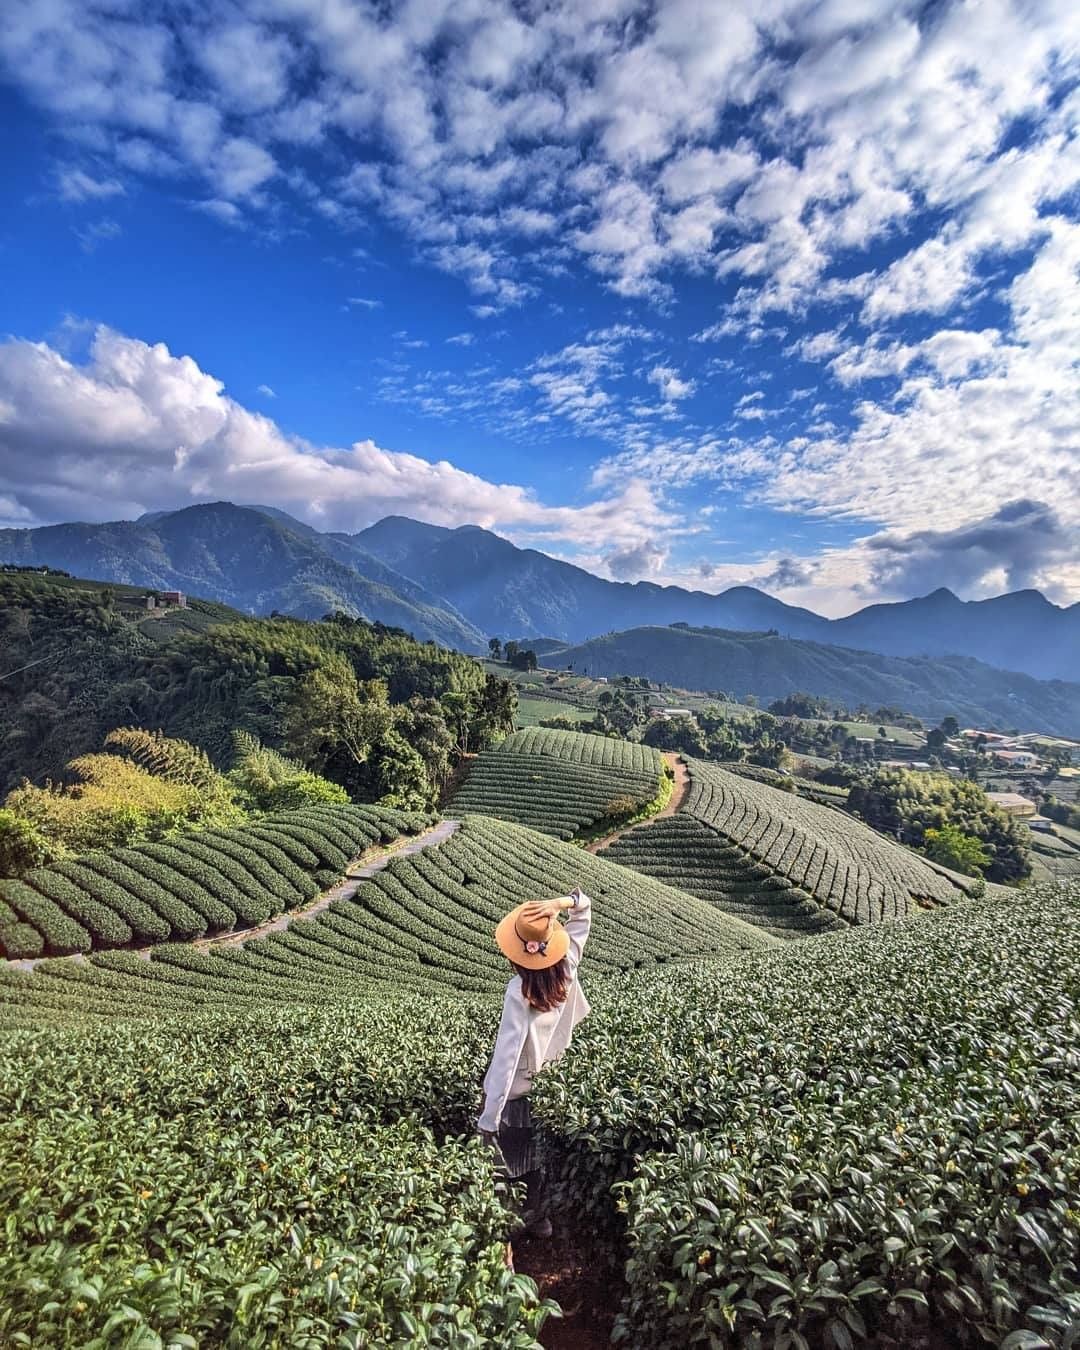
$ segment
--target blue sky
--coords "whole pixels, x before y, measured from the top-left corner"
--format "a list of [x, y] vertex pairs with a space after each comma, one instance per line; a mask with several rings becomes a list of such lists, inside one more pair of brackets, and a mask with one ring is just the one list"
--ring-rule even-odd
[[610, 576], [720, 589], [743, 581], [831, 614], [948, 585], [971, 598], [1035, 584], [1060, 603], [1080, 600], [1080, 224], [1077, 213], [1080, 34], [1070, 3], [763, 3], [460, 0], [372, 5], [355, 0], [258, 0], [236, 5], [9, 0], [0, 16], [0, 114], [6, 127], [0, 245], [0, 525], [112, 519], [219, 497], [276, 504], [324, 528], [358, 529], [391, 511], [452, 525], [474, 521]]

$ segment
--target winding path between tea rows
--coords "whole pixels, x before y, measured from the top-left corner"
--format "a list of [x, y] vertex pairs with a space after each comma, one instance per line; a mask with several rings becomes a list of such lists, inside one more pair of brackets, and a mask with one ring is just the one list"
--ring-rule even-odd
[[673, 771], [674, 785], [670, 799], [663, 809], [643, 820], [617, 830], [586, 845], [586, 851], [595, 854], [607, 848], [618, 839], [634, 830], [647, 827], [657, 820], [674, 815], [682, 809], [689, 791], [690, 781], [687, 766], [681, 755], [673, 752], [665, 752], [662, 757], [666, 765]]

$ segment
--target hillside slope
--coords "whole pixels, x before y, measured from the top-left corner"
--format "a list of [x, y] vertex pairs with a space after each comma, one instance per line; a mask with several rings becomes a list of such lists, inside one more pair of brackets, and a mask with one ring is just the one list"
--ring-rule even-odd
[[725, 912], [756, 924], [778, 937], [800, 937], [854, 925], [871, 925], [907, 916], [917, 909], [950, 904], [975, 890], [971, 879], [944, 872], [845, 813], [729, 772], [715, 764], [690, 760], [691, 787], [684, 810], [675, 817], [640, 826], [618, 839], [602, 856], [701, 897]]
[[753, 692], [764, 704], [801, 690], [849, 707], [890, 705], [906, 709], [934, 724], [950, 713], [968, 725], [988, 725], [1080, 737], [1080, 685], [1056, 680], [1041, 681], [1024, 674], [1002, 671], [965, 657], [928, 658], [889, 656], [773, 635], [679, 626], [638, 628], [601, 637], [550, 654], [545, 661], [554, 668], [569, 665], [592, 676], [635, 675], [691, 690]]
[[648, 746], [592, 734], [534, 728], [516, 731], [499, 746], [476, 757], [451, 803], [455, 813], [474, 812], [521, 824], [567, 840], [605, 816], [623, 815], [658, 798], [663, 766], [659, 752]]
[[105, 580], [188, 592], [215, 599], [256, 614], [278, 612], [315, 619], [333, 610], [403, 628], [419, 638], [477, 653], [487, 645], [479, 631], [451, 606], [346, 539], [323, 535], [288, 518], [275, 518], [261, 510], [220, 502], [167, 513], [154, 513], [136, 522], [56, 525], [32, 530], [0, 529], [0, 562], [50, 566]]

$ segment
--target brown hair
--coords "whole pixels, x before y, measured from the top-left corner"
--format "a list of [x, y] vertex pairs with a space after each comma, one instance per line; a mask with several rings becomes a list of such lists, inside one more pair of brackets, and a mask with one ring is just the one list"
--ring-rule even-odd
[[531, 1007], [541, 1012], [550, 1011], [565, 1002], [570, 975], [568, 961], [564, 958], [554, 965], [539, 969], [528, 969], [511, 962], [521, 979], [523, 995]]

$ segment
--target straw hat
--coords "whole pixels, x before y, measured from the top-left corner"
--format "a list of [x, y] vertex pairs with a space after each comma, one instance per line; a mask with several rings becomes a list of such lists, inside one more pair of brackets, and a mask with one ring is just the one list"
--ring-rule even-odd
[[529, 969], [541, 969], [556, 965], [569, 951], [569, 936], [564, 926], [555, 919], [539, 912], [539, 902], [529, 901], [515, 908], [500, 921], [495, 931], [495, 941], [501, 952], [517, 965]]

